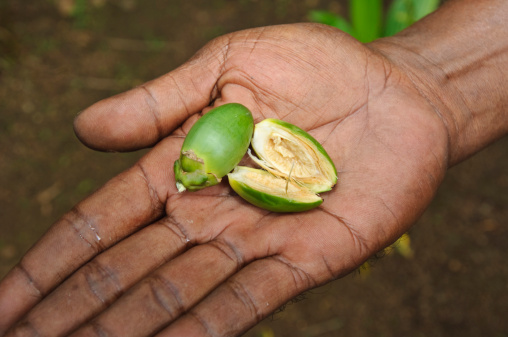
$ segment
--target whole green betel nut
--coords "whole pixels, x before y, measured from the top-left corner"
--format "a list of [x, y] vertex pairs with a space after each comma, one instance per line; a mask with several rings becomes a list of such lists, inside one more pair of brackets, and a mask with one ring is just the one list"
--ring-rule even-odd
[[256, 125], [251, 143], [254, 150], [259, 157], [250, 156], [263, 170], [240, 166], [236, 167], [234, 171], [228, 175], [229, 184], [245, 200], [259, 207], [276, 212], [294, 212], [305, 211], [319, 206], [323, 200], [316, 194], [331, 190], [337, 181], [337, 171], [331, 159], [320, 143], [303, 130], [289, 123], [274, 119], [266, 119]]
[[204, 115], [193, 125], [183, 143], [179, 159], [175, 161], [174, 166], [176, 185], [179, 192], [187, 190], [196, 191], [206, 187], [215, 185], [238, 164], [247, 151], [253, 132], [254, 125], [252, 115], [248, 109], [239, 103], [230, 103], [215, 108]]

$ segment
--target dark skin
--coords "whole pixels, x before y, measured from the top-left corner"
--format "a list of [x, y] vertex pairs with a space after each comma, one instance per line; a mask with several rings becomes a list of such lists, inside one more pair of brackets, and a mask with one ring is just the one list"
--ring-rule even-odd
[[[154, 146], [135, 166], [116, 177], [60, 219], [0, 283], [0, 336], [60, 336], [73, 332], [73, 336], [147, 336], [159, 332], [161, 336], [237, 336], [300, 293], [348, 274], [372, 255], [393, 242], [413, 224], [432, 199], [448, 168], [508, 133], [506, 57], [508, 4], [504, 1], [449, 1], [443, 8], [398, 36], [364, 45], [337, 30], [320, 25], [304, 24], [259, 28], [235, 33], [213, 40], [190, 61], [167, 75], [120, 95], [98, 102], [80, 114], [75, 123], [76, 134], [85, 144], [95, 149], [122, 151]], [[192, 124], [212, 107], [236, 101], [250, 108], [257, 123], [266, 118], [279, 118], [306, 129], [323, 145], [338, 168], [339, 183], [332, 191], [321, 195], [325, 200], [319, 208], [300, 214], [276, 214], [254, 207], [236, 196], [226, 183], [197, 192], [177, 193], [171, 167]], [[463, 31], [465, 20], [473, 28]]]

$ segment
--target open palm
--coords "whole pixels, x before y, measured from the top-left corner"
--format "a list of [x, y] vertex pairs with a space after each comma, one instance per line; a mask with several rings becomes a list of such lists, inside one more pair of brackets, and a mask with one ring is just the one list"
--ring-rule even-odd
[[[115, 178], [57, 222], [0, 285], [0, 333], [12, 325], [10, 333], [36, 330], [40, 336], [66, 334], [80, 326], [75, 335], [144, 336], [159, 332], [161, 336], [225, 336], [238, 335], [299, 293], [345, 275], [406, 231], [430, 202], [447, 168], [447, 132], [441, 119], [404, 71], [377, 52], [335, 29], [319, 25], [301, 24], [248, 30], [218, 38], [206, 46], [190, 61], [169, 74], [130, 91], [95, 104], [76, 119], [76, 132], [87, 146], [103, 150], [129, 150], [155, 145], [153, 149], [133, 167]], [[295, 214], [278, 214], [259, 209], [243, 201], [224, 183], [196, 192], [177, 193], [172, 168], [186, 133], [199, 116], [215, 106], [232, 102], [242, 103], [251, 110], [256, 122], [269, 118], [279, 118], [305, 129], [324, 146], [337, 167], [339, 183], [333, 190], [322, 195], [324, 203], [314, 210]]]

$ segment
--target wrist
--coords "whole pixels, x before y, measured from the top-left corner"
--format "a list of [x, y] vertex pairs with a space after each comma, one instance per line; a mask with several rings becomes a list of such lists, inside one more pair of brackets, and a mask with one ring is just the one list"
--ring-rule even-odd
[[368, 46], [381, 54], [406, 74], [415, 87], [434, 109], [444, 123], [448, 133], [449, 166], [457, 164], [504, 135], [508, 132], [508, 58], [508, 26], [505, 19], [508, 14], [508, 3], [504, 1], [451, 1], [437, 12], [414, 25], [396, 36], [375, 41]]

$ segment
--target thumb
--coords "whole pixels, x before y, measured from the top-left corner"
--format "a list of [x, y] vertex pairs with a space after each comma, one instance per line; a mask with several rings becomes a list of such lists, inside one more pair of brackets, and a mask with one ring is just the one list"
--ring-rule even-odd
[[219, 39], [206, 46], [189, 61], [173, 71], [133, 89], [98, 102], [86, 109], [77, 116], [74, 122], [74, 127], [77, 137], [87, 146], [94, 149], [108, 151], [125, 151], [134, 150], [150, 146], [169, 134], [190, 116], [208, 106], [214, 98], [214, 88], [220, 73], [223, 61], [222, 51], [227, 45], [226, 39]]

